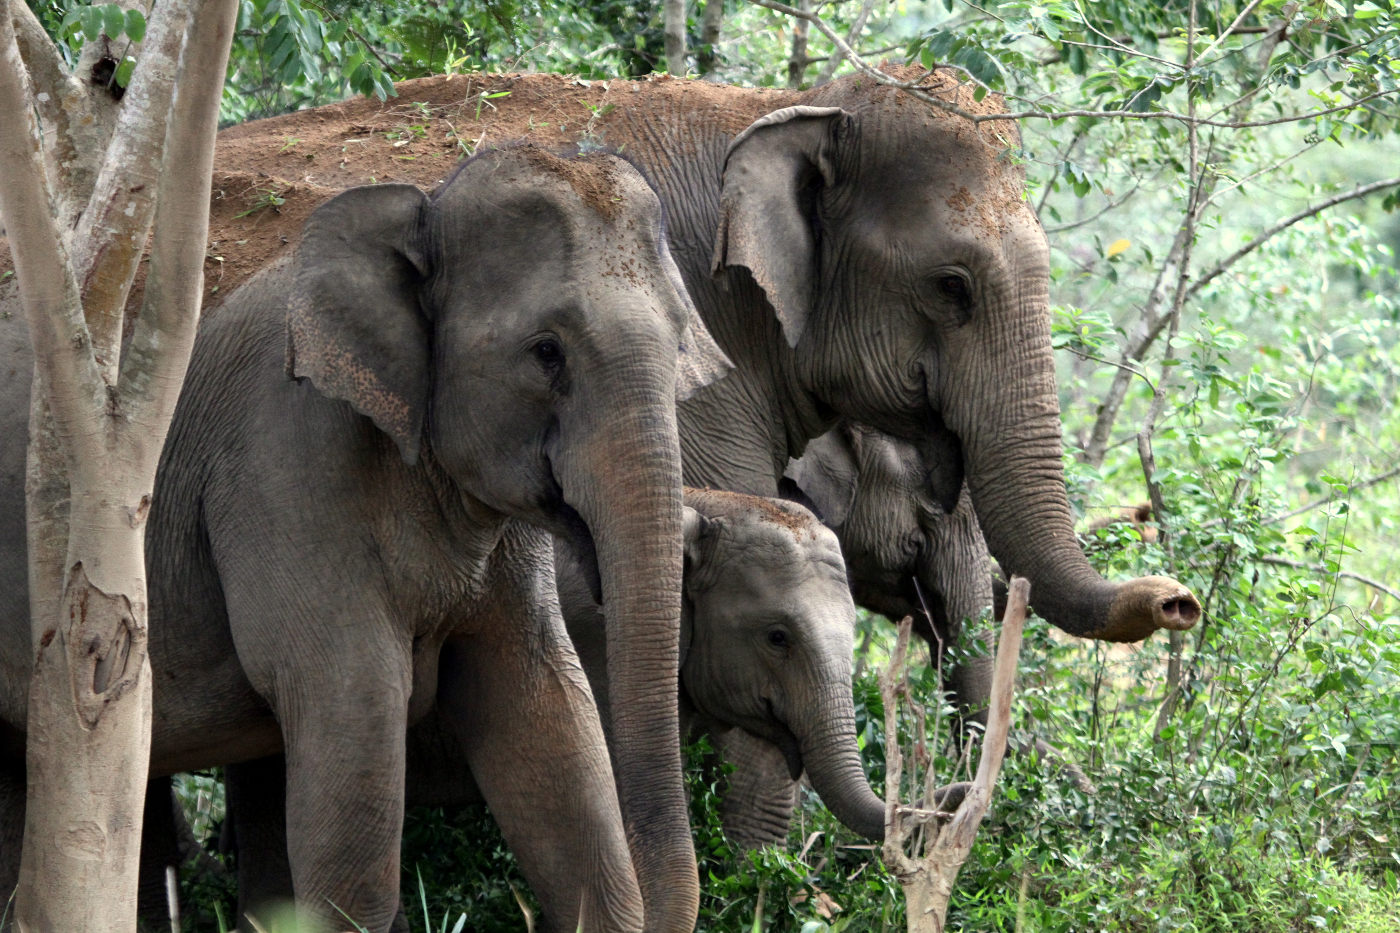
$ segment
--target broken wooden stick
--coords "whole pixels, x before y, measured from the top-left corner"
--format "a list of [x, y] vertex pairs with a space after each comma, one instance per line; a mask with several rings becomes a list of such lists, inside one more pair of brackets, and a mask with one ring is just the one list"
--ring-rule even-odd
[[[900, 883], [906, 897], [907, 929], [912, 933], [943, 933], [948, 904], [956, 876], [969, 855], [977, 830], [991, 802], [993, 789], [1006, 751], [1016, 668], [1028, 605], [1029, 583], [1025, 578], [1013, 577], [997, 646], [988, 720], [975, 777], [960, 805], [950, 814], [898, 805], [904, 762], [897, 735], [898, 693], [905, 688], [908, 641], [912, 619], [902, 621], [890, 666], [881, 676], [881, 690], [885, 708], [886, 752], [886, 835], [882, 851], [884, 862]], [[913, 849], [906, 848], [912, 837]]]

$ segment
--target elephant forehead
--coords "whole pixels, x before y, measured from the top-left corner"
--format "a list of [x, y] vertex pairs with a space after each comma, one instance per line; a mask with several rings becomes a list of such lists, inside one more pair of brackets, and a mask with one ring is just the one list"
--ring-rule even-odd
[[567, 159], [533, 146], [521, 147], [521, 158], [533, 169], [542, 175], [555, 177], [568, 185], [585, 206], [608, 221], [615, 218], [625, 202], [622, 176], [631, 172], [630, 168], [615, 158], [601, 154], [589, 154]]
[[716, 554], [718, 568], [725, 574], [734, 573], [750, 581], [767, 581], [787, 587], [800, 585], [804, 581], [822, 579], [845, 580], [845, 566], [834, 534], [818, 523], [797, 526], [773, 521], [769, 514], [760, 514], [726, 532]]

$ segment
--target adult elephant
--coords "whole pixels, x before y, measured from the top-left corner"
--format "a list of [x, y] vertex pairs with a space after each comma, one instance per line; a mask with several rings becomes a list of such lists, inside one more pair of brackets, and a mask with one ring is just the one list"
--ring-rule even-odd
[[[868, 784], [860, 760], [850, 686], [855, 615], [839, 545], [834, 534], [800, 504], [720, 491], [688, 489], [686, 495], [684, 599], [680, 643], [680, 707], [682, 728], [721, 736], [739, 730], [779, 749], [791, 776], [807, 770], [816, 789], [837, 817], [857, 832], [877, 838], [883, 831], [884, 803]], [[267, 917], [266, 903], [290, 896], [281, 790], [282, 764], [276, 760], [230, 767], [229, 816], [234, 829], [240, 884], [240, 910]], [[457, 731], [442, 710], [436, 710], [408, 731], [407, 800], [414, 805], [462, 805], [480, 802]], [[580, 878], [573, 871], [544, 871], [536, 860], [520, 857], [521, 868], [543, 907], [542, 928], [573, 932]], [[518, 857], [568, 839], [568, 826], [543, 820], [524, 838], [506, 835]], [[609, 704], [610, 684], [599, 658], [591, 682], [601, 707]], [[605, 647], [595, 638], [577, 645], [586, 662]], [[751, 823], [743, 820], [732, 828], [742, 841]]]
[[[1030, 578], [1037, 613], [1072, 634], [1111, 640], [1139, 640], [1158, 628], [1193, 625], [1200, 609], [1185, 586], [1161, 576], [1108, 584], [1088, 565], [1077, 543], [1063, 481], [1058, 400], [1049, 331], [1047, 243], [1024, 193], [1024, 172], [1009, 155], [1019, 139], [1013, 122], [972, 123], [860, 75], [797, 95], [731, 92], [720, 110], [687, 105], [688, 85], [672, 81], [645, 103], [616, 108], [604, 137], [652, 172], [670, 217], [673, 251], [700, 313], [736, 369], [678, 406], [686, 482], [772, 495], [789, 460], [842, 416], [910, 441], [923, 457], [935, 501], [952, 511], [964, 480], [989, 549], [1007, 571]], [[947, 72], [936, 72], [927, 89], [971, 112], [993, 112]]]
[[[525, 853], [548, 871], [575, 873], [584, 897], [573, 907], [587, 929], [632, 930], [649, 929], [689, 929], [699, 899], [681, 784], [675, 700], [682, 561], [682, 503], [674, 405], [712, 365], [662, 237], [662, 207], [641, 177], [622, 160], [599, 154], [567, 161], [530, 146], [473, 159], [431, 197], [406, 184], [349, 189], [312, 215], [294, 260], [269, 269], [234, 295], [201, 331], [158, 473], [148, 533], [154, 702], [153, 774], [286, 753], [289, 864], [306, 920], [328, 925], [343, 911], [369, 930], [386, 930], [397, 908], [406, 728], [436, 703], [454, 726], [474, 775], [498, 819], [523, 839], [539, 820], [571, 828], [558, 845]], [[7, 443], [0, 455], [0, 702], [5, 840], [15, 834], [31, 651], [26, 614], [22, 444]], [[617, 701], [615, 784], [596, 711], [554, 600], [551, 532], [575, 541], [602, 593], [613, 638], [608, 667]], [[0, 434], [23, 438], [31, 368], [20, 316], [0, 321], [5, 363]]]
[[[1199, 604], [1185, 585], [1164, 576], [1109, 583], [1091, 568], [1077, 542], [1063, 479], [1061, 429], [1049, 324], [1047, 241], [1024, 194], [1024, 173], [1011, 156], [1019, 135], [1011, 121], [973, 122], [864, 76], [852, 76], [804, 93], [717, 88], [702, 82], [613, 83], [602, 101], [597, 131], [650, 173], [668, 211], [672, 247], [691, 297], [735, 369], [677, 406], [686, 483], [774, 496], [787, 463], [841, 418], [871, 426], [915, 446], [931, 501], [951, 513], [965, 487], [988, 548], [1006, 571], [1028, 577], [1037, 614], [1071, 634], [1114, 641], [1138, 641], [1159, 628], [1188, 629], [1199, 618]], [[784, 800], [770, 776], [783, 764], [773, 748], [749, 743], [725, 752], [740, 761], [731, 782], [745, 808], [775, 814]], [[973, 89], [943, 70], [923, 79], [923, 88], [969, 112], [995, 114], [998, 99], [974, 100]], [[560, 586], [571, 633], [579, 636], [578, 586]], [[891, 77], [916, 81], [921, 70], [891, 69]]]

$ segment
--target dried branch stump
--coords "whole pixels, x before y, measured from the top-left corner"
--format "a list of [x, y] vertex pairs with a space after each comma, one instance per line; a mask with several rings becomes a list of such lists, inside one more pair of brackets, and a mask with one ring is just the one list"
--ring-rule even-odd
[[907, 927], [910, 933], [942, 933], [945, 927], [947, 908], [956, 876], [969, 854], [978, 828], [988, 808], [1007, 746], [1015, 672], [1027, 610], [1029, 583], [1025, 578], [1013, 577], [996, 653], [989, 717], [976, 774], [964, 799], [954, 812], [948, 813], [898, 805], [904, 762], [896, 731], [899, 694], [907, 692], [907, 651], [912, 620], [908, 617], [900, 624], [897, 643], [889, 667], [880, 677], [885, 711], [886, 749], [886, 835], [882, 853], [884, 862], [899, 881], [906, 897]]

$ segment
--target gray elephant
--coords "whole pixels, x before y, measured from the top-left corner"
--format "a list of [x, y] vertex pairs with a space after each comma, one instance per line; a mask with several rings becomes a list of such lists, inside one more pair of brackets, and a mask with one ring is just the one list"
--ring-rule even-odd
[[[772, 496], [789, 461], [843, 417], [906, 440], [918, 450], [929, 501], [952, 512], [965, 489], [989, 550], [1007, 571], [1028, 577], [1037, 613], [1071, 634], [1117, 641], [1142, 640], [1158, 628], [1189, 629], [1199, 617], [1199, 603], [1185, 586], [1164, 576], [1108, 583], [1089, 566], [1075, 536], [1063, 475], [1061, 433], [1049, 324], [1048, 242], [1024, 194], [1024, 172], [1009, 155], [1019, 141], [1014, 123], [993, 120], [975, 124], [863, 76], [851, 76], [805, 93], [758, 91], [674, 81], [610, 85], [596, 132], [627, 151], [653, 178], [669, 215], [672, 250], [701, 316], [736, 368], [677, 406], [686, 483]], [[742, 762], [730, 783], [754, 812], [776, 813], [783, 803], [770, 778], [784, 763], [774, 747], [750, 743], [723, 753]], [[972, 90], [946, 71], [928, 76], [923, 87], [968, 111], [994, 115], [997, 99], [975, 102]], [[571, 632], [577, 640], [584, 594], [561, 578], [561, 597]], [[920, 77], [913, 68], [892, 71], [899, 80]]]
[[[858, 750], [851, 690], [854, 611], [837, 537], [800, 504], [712, 490], [687, 489], [680, 682], [681, 726], [687, 731], [716, 735], [741, 730], [779, 749], [793, 778], [805, 771], [824, 802], [847, 826], [876, 839], [883, 832], [884, 804], [867, 783]], [[237, 846], [241, 909], [265, 916], [263, 904], [290, 896], [283, 812], [278, 800], [283, 784], [283, 763], [279, 759], [229, 767], [229, 806]], [[464, 747], [445, 711], [436, 709], [408, 731], [407, 800], [410, 805], [464, 805], [481, 801]], [[572, 931], [582, 878], [574, 871], [556, 871], [528, 857], [530, 852], [568, 843], [567, 825], [544, 819], [521, 835], [518, 826], [502, 826], [528, 880], [544, 907], [544, 929]], [[578, 646], [600, 705], [607, 706], [610, 685], [602, 638], [585, 637]], [[602, 634], [602, 619], [590, 632]]]
[[[542, 872], [573, 872], [584, 896], [570, 908], [588, 929], [633, 930], [652, 928], [689, 928], [698, 891], [681, 784], [675, 697], [682, 561], [682, 505], [674, 404], [717, 368], [662, 239], [662, 208], [640, 175], [621, 159], [599, 154], [566, 160], [529, 146], [475, 158], [430, 197], [406, 184], [349, 189], [312, 214], [294, 261], [276, 265], [239, 290], [201, 330], [158, 475], [147, 538], [154, 703], [154, 775], [285, 752], [290, 870], [305, 919], [330, 923], [342, 909], [369, 930], [386, 930], [397, 909], [406, 727], [440, 709], [498, 820], [521, 841], [540, 823], [572, 827], [566, 839], [521, 853]], [[24, 567], [23, 444], [6, 443], [0, 456], [0, 759], [1, 889], [13, 884], [16, 820], [22, 817], [25, 699], [31, 655]], [[615, 784], [595, 706], [554, 600], [551, 531], [574, 541], [601, 592], [616, 645], [608, 667], [617, 708]], [[0, 434], [23, 438], [31, 367], [20, 320], [1, 319]]]

